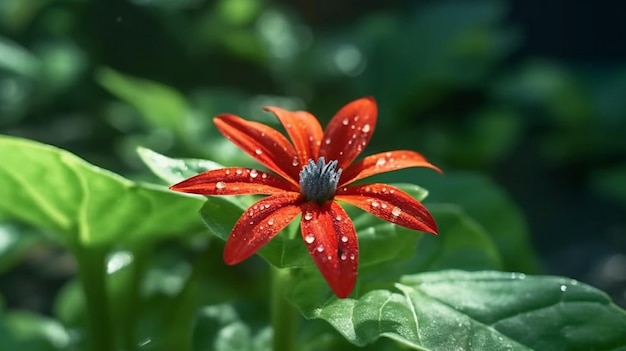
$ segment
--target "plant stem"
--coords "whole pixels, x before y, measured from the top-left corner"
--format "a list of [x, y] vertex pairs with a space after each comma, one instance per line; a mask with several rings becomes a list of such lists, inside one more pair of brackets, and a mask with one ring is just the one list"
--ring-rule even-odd
[[289, 303], [285, 297], [284, 292], [291, 282], [290, 269], [280, 269], [272, 266], [271, 271], [272, 282], [271, 289], [271, 317], [273, 329], [273, 351], [292, 351], [296, 349], [296, 336], [298, 327], [299, 317], [298, 311]]
[[87, 307], [86, 312], [88, 334], [89, 350], [94, 351], [110, 351], [115, 349], [115, 340], [111, 322], [106, 283], [106, 250], [99, 248], [95, 248], [75, 247], [73, 250], [78, 263], [78, 271], [79, 277], [84, 293]]

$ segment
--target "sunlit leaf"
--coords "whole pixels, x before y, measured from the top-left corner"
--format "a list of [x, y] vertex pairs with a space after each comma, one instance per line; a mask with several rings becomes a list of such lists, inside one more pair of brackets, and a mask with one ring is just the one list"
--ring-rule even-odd
[[322, 305], [312, 306], [308, 305], [306, 293], [292, 295], [295, 304], [300, 307], [307, 318], [319, 318], [328, 321], [346, 338], [356, 345], [365, 345], [381, 337], [391, 338], [412, 349], [425, 350], [564, 350], [616, 350], [626, 348], [626, 313], [612, 303], [605, 294], [594, 288], [570, 279], [545, 276], [528, 276], [521, 274], [485, 271], [472, 273], [461, 271], [441, 271], [405, 276], [395, 285], [396, 290], [374, 290], [357, 299], [331, 299]]
[[196, 197], [182, 196], [161, 187], [133, 182], [120, 176], [91, 165], [72, 154], [54, 147], [22, 139], [0, 136], [0, 153], [3, 159], [0, 165], [0, 208], [12, 216], [33, 225], [54, 230], [57, 238], [66, 243], [81, 243], [85, 245], [109, 245], [123, 241], [153, 240], [160, 237], [183, 234], [192, 230], [199, 230], [201, 225], [197, 217], [197, 211], [202, 201]]

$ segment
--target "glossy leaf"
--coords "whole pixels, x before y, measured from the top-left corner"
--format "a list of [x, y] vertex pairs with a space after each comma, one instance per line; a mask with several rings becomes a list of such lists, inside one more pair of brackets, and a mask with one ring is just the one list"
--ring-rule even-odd
[[488, 271], [472, 272], [451, 270], [405, 276], [396, 284], [394, 290], [373, 290], [357, 299], [332, 299], [321, 305], [311, 306], [302, 301], [304, 294], [293, 294], [293, 300], [307, 318], [319, 318], [328, 321], [347, 339], [357, 345], [365, 345], [381, 337], [391, 338], [412, 349], [427, 350], [582, 350], [616, 350], [626, 348], [626, 312], [615, 306], [605, 294], [596, 289], [571, 279], [547, 276], [528, 276], [521, 274]]
[[149, 167], [151, 171], [169, 185], [177, 183], [183, 180], [205, 171], [223, 168], [219, 163], [208, 160], [196, 159], [176, 159], [167, 157], [147, 148], [140, 147], [136, 150], [142, 161]]
[[58, 239], [66, 243], [81, 243], [85, 245], [109, 245], [123, 241], [136, 241], [180, 234], [200, 229], [201, 225], [196, 216], [202, 200], [194, 197], [181, 196], [162, 187], [136, 183], [90, 164], [70, 153], [54, 147], [22, 139], [3, 136], [0, 140], [0, 153], [3, 159], [0, 165], [0, 208], [12, 216], [30, 224], [53, 230]]

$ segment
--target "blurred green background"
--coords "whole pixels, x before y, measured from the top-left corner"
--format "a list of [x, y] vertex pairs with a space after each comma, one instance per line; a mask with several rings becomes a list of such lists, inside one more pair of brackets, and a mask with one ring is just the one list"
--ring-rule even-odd
[[[140, 145], [174, 157], [208, 158], [229, 165], [254, 163], [222, 138], [212, 126], [211, 117], [224, 111], [276, 125], [273, 117], [261, 111], [261, 105], [278, 105], [290, 109], [307, 109], [326, 122], [346, 102], [368, 94], [375, 97], [380, 107], [379, 123], [368, 152], [396, 149], [419, 150], [447, 173], [443, 178], [425, 171], [389, 175], [390, 179], [412, 182], [430, 189], [432, 200], [462, 200], [468, 212], [477, 211], [497, 224], [505, 240], [507, 230], [527, 232], [540, 264], [504, 264], [507, 269], [571, 276], [605, 290], [622, 306], [626, 306], [626, 41], [623, 14], [626, 6], [616, 1], [597, 4], [591, 1], [433, 1], [391, 0], [385, 1], [129, 0], [1, 0], [0, 5], [0, 133], [29, 138], [67, 149], [92, 163], [137, 179], [153, 180], [135, 152]], [[0, 225], [0, 293], [8, 306], [48, 312], [58, 290], [76, 272], [66, 252], [37, 243], [35, 230], [12, 221]], [[499, 186], [527, 218], [523, 229], [510, 225], [489, 208], [481, 185]]]

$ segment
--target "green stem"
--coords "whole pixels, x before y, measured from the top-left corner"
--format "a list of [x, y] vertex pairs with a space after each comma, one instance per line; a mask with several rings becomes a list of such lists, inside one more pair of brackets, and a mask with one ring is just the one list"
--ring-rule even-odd
[[79, 278], [84, 292], [87, 308], [86, 313], [89, 344], [89, 350], [94, 351], [110, 351], [115, 349], [115, 340], [111, 322], [106, 283], [106, 250], [98, 248], [75, 247], [74, 252], [77, 261]]
[[123, 324], [122, 330], [118, 329], [119, 333], [122, 337], [122, 341], [126, 351], [132, 351], [137, 349], [137, 340], [136, 340], [141, 301], [139, 297], [141, 284], [144, 278], [147, 267], [147, 258], [152, 249], [151, 243], [143, 243], [145, 244], [135, 246], [131, 251], [133, 255], [133, 262], [129, 268], [131, 270], [129, 279], [127, 282], [127, 290], [121, 303], [121, 311], [119, 311], [122, 315], [118, 322]]
[[298, 311], [289, 303], [285, 297], [284, 292], [292, 282], [289, 269], [282, 269], [271, 267], [272, 284], [271, 289], [271, 315], [273, 330], [273, 351], [291, 351], [296, 350], [296, 340], [299, 318]]

